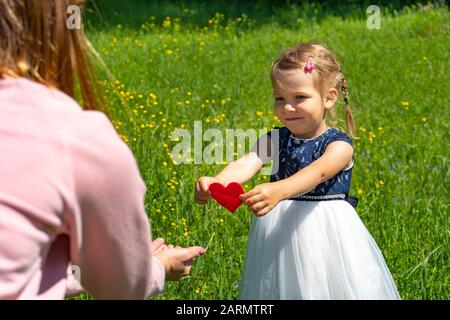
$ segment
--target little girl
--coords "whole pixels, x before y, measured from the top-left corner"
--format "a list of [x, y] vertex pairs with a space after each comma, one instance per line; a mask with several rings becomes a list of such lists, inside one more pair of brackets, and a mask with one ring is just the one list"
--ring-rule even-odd
[[284, 127], [272, 129], [264, 138], [272, 156], [267, 156], [256, 147], [245, 157], [231, 163], [216, 177], [201, 177], [197, 182], [195, 195], [197, 203], [204, 204], [210, 197], [208, 186], [215, 181], [226, 185], [233, 181], [245, 183], [270, 160], [274, 161], [274, 171], [269, 182], [259, 185], [241, 196], [241, 200], [250, 208], [254, 215], [248, 241], [240, 295], [242, 299], [400, 299], [395, 284], [378, 246], [362, 222], [351, 204], [356, 205], [348, 196], [353, 166], [353, 152], [352, 141], [346, 133], [327, 126], [325, 117], [328, 113], [332, 115], [341, 90], [346, 108], [346, 125], [350, 135], [354, 134], [354, 122], [349, 104], [345, 78], [333, 53], [324, 46], [316, 44], [304, 44], [286, 50], [273, 64], [271, 73], [276, 115]]

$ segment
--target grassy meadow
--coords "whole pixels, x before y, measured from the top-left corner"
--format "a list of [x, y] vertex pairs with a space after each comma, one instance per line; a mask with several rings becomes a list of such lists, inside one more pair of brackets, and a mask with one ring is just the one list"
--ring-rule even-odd
[[[406, 6], [390, 8], [381, 6], [381, 29], [367, 29], [367, 6], [354, 4], [333, 9], [317, 5], [286, 5], [276, 9], [262, 2], [240, 5], [236, 2], [162, 2], [105, 0], [91, 5], [85, 25], [89, 39], [106, 65], [96, 63], [107, 99], [110, 118], [123, 139], [132, 149], [148, 189], [145, 202], [153, 237], [164, 237], [166, 242], [183, 246], [200, 245], [208, 248], [207, 254], [197, 260], [189, 277], [179, 282], [167, 282], [164, 294], [153, 299], [237, 299], [247, 237], [252, 215], [244, 206], [232, 215], [213, 201], [204, 206], [194, 204], [194, 184], [201, 175], [216, 175], [225, 164], [173, 164], [177, 157], [170, 152], [177, 142], [171, 139], [172, 133], [181, 127], [193, 133], [194, 121], [202, 121], [203, 132], [210, 128], [225, 129], [269, 129], [279, 124], [274, 115], [269, 72], [272, 62], [284, 48], [303, 42], [323, 42], [340, 57], [346, 79], [359, 139], [354, 141], [355, 159], [351, 193], [359, 198], [357, 212], [381, 249], [403, 299], [450, 299], [449, 240], [449, 101], [449, 14], [446, 6]], [[246, 190], [269, 180], [268, 176], [257, 175], [244, 186]], [[344, 108], [341, 102], [336, 108], [340, 113]]]

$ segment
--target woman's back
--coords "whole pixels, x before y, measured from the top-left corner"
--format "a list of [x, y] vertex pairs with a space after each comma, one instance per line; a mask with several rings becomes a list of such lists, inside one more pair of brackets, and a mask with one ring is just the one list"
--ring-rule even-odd
[[[142, 298], [155, 288], [162, 289], [164, 272], [160, 264], [152, 262], [158, 276], [150, 281], [150, 262], [147, 255], [142, 253], [149, 250], [150, 240], [149, 226], [143, 205], [143, 198], [146, 190], [131, 152], [103, 113], [96, 111], [84, 111], [69, 96], [26, 79], [5, 77], [0, 83], [0, 299], [33, 298], [63, 298], [66, 292], [66, 271], [70, 262], [80, 266], [81, 276], [90, 288], [86, 288], [95, 296], [111, 298], [118, 297]], [[103, 239], [114, 239], [107, 244]], [[142, 268], [148, 268], [149, 272], [142, 272]], [[122, 258], [129, 257], [118, 265]]]

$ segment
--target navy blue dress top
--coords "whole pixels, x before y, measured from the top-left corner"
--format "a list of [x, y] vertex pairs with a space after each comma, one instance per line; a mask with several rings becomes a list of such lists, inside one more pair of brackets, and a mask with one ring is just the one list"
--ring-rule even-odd
[[[279, 169], [272, 173], [270, 180], [272, 182], [283, 180], [293, 175], [313, 162], [322, 156], [329, 144], [335, 141], [344, 141], [352, 145], [352, 139], [344, 132], [334, 128], [328, 128], [325, 132], [318, 136], [310, 139], [303, 139], [297, 138], [285, 127], [276, 127], [269, 132], [268, 136], [272, 138], [272, 142], [279, 151], [278, 156], [274, 163], [274, 169]], [[348, 201], [352, 206], [356, 207], [357, 199], [349, 196], [353, 163], [350, 168], [346, 168], [331, 178], [321, 183], [311, 190], [306, 193], [289, 198], [291, 200], [308, 201], [329, 200], [336, 200], [340, 199]], [[274, 134], [274, 130], [277, 130], [276, 134]], [[278, 140], [274, 138], [278, 136]]]

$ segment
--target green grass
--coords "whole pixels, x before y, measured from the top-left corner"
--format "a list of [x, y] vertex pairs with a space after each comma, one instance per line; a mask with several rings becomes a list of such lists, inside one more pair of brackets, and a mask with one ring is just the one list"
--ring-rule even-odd
[[[282, 49], [300, 42], [319, 41], [326, 43], [341, 59], [357, 124], [360, 139], [355, 142], [355, 165], [353, 172], [352, 193], [360, 198], [357, 212], [381, 249], [403, 299], [449, 299], [449, 176], [448, 172], [449, 110], [449, 16], [447, 7], [436, 7], [424, 11], [415, 6], [387, 10], [383, 7], [380, 31], [366, 28], [366, 6], [352, 4], [351, 10], [341, 9], [342, 15], [333, 14], [332, 10], [311, 5], [284, 7], [278, 11], [270, 7], [246, 5], [240, 9], [236, 4], [215, 6], [198, 2], [182, 3], [129, 2], [121, 7], [117, 1], [108, 1], [101, 18], [92, 15], [88, 24], [88, 35], [108, 66], [113, 79], [99, 66], [113, 119], [117, 129], [133, 151], [148, 189], [145, 201], [154, 236], [163, 236], [168, 244], [209, 246], [207, 254], [197, 260], [190, 277], [177, 283], [167, 283], [164, 295], [155, 299], [237, 299], [251, 213], [242, 207], [233, 216], [213, 202], [205, 206], [194, 205], [193, 185], [199, 176], [217, 174], [223, 165], [172, 164], [169, 152], [175, 144], [170, 138], [173, 131], [183, 126], [192, 132], [194, 121], [203, 121], [203, 129], [218, 128], [267, 129], [276, 124], [273, 113], [269, 75], [271, 64]], [[246, 189], [267, 180], [267, 176], [257, 176], [247, 185]]]

